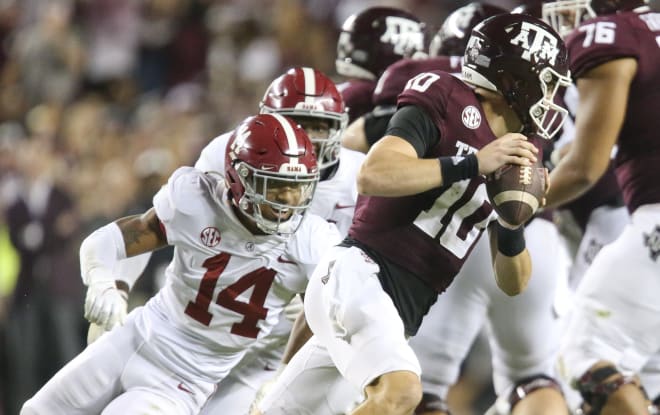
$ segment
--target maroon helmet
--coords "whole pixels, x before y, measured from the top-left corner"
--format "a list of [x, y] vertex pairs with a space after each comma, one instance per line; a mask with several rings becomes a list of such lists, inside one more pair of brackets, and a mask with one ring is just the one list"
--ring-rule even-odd
[[466, 82], [485, 89], [501, 93], [518, 116], [523, 124], [523, 133], [537, 133], [548, 140], [560, 129], [567, 114], [567, 110], [553, 102], [559, 88], [570, 85], [567, 50], [560, 36], [548, 25], [542, 21], [531, 16], [522, 14], [501, 14], [485, 20], [473, 29], [463, 60], [462, 76]]
[[508, 12], [507, 10], [493, 5], [486, 4], [479, 2], [472, 2], [452, 12], [444, 21], [442, 25], [431, 41], [429, 48], [429, 54], [431, 57], [440, 56], [462, 56], [473, 28], [479, 23], [489, 17]]
[[260, 104], [260, 113], [276, 113], [287, 116], [300, 123], [305, 127], [304, 119], [312, 120], [317, 119], [327, 121], [329, 128], [327, 133], [310, 129], [306, 132], [315, 146], [319, 169], [323, 170], [338, 163], [340, 144], [340, 137], [348, 121], [348, 115], [341, 96], [332, 80], [316, 69], [305, 67], [296, 67], [291, 69], [273, 81], [267, 89]]
[[543, 0], [530, 0], [520, 5], [511, 10], [511, 13], [518, 14], [526, 14], [542, 20], [542, 14]]
[[415, 52], [424, 50], [424, 26], [418, 18], [407, 12], [399, 9], [386, 7], [373, 7], [352, 15], [343, 23], [337, 45], [337, 52], [336, 69], [339, 74], [352, 78], [376, 80], [389, 65], [402, 58], [411, 57]]
[[599, 15], [611, 14], [620, 11], [630, 10], [645, 5], [643, 0], [561, 0], [544, 2], [542, 7], [543, 19], [559, 32], [563, 36], [567, 35], [584, 21], [595, 17]]
[[[290, 119], [277, 114], [261, 114], [246, 119], [234, 130], [228, 141], [225, 154], [225, 176], [232, 202], [241, 212], [253, 220], [259, 229], [268, 234], [287, 234], [295, 232], [311, 202], [319, 177], [316, 158], [312, 144], [304, 130]], [[285, 185], [298, 194], [298, 204], [288, 204], [269, 196]], [[276, 214], [276, 220], [264, 217], [262, 210], [266, 204]]]

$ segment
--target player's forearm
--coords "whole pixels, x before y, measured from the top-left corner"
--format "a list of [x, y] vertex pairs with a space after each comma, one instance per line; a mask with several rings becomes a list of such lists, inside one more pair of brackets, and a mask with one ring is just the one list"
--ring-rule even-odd
[[358, 175], [357, 183], [359, 193], [371, 196], [394, 197], [413, 195], [441, 186], [440, 166], [437, 159], [418, 159], [392, 153], [390, 157], [369, 160], [364, 163]]
[[570, 154], [559, 162], [559, 164], [550, 174], [549, 178], [551, 184], [546, 195], [546, 208], [553, 208], [562, 205], [575, 199], [584, 193], [595, 184], [604, 172], [607, 166], [603, 168], [600, 167], [588, 170], [582, 165], [580, 161], [574, 159], [575, 157]]
[[117, 224], [113, 222], [98, 229], [91, 234], [82, 242], [79, 253], [80, 259], [81, 276], [85, 285], [89, 285], [96, 280], [114, 280], [115, 278], [113, 271], [121, 259], [126, 259], [126, 251], [122, 234]]
[[298, 350], [311, 338], [313, 334], [306, 321], [304, 311], [299, 313], [297, 318], [293, 325], [289, 339], [282, 359], [282, 363], [287, 364]]
[[513, 257], [509, 257], [499, 252], [496, 255], [494, 265], [496, 282], [499, 288], [505, 293], [510, 296], [514, 296], [523, 292], [527, 286], [531, 276], [532, 266], [529, 253], [526, 248], [523, 252]]

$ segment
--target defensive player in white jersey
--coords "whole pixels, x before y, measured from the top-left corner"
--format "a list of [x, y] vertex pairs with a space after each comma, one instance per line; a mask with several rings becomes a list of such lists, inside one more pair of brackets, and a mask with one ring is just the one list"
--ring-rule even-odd
[[93, 343], [55, 375], [36, 395], [24, 404], [21, 414], [198, 414], [216, 386], [240, 360], [251, 345], [268, 334], [278, 320], [283, 308], [296, 293], [304, 292], [310, 271], [323, 253], [341, 239], [335, 226], [314, 215], [305, 215], [317, 185], [319, 174], [312, 143], [302, 128], [283, 116], [265, 114], [246, 119], [232, 134], [226, 148], [225, 177], [218, 178], [191, 167], [183, 167], [174, 172], [166, 184], [154, 197], [154, 207], [143, 214], [122, 218], [97, 230], [84, 240], [80, 250], [83, 279], [96, 300], [86, 304], [86, 316], [102, 325], [109, 316], [104, 305], [118, 296], [113, 271], [118, 260], [169, 245], [174, 245], [174, 257], [166, 271], [167, 283], [146, 305], [131, 312], [124, 323]]
[[[347, 234], [352, 218], [357, 197], [355, 177], [365, 155], [340, 147], [339, 138], [346, 124], [347, 115], [343, 101], [333, 82], [320, 71], [306, 67], [294, 67], [273, 81], [266, 91], [260, 105], [260, 112], [282, 114], [294, 120], [305, 129], [315, 147], [320, 173], [320, 180], [310, 207], [309, 211], [335, 224], [343, 237]], [[299, 300], [294, 300], [286, 309], [288, 318], [282, 319], [269, 335], [253, 346], [243, 359], [218, 386], [218, 390], [212, 397], [202, 413], [210, 415], [220, 413], [245, 414], [262, 384], [276, 376], [275, 371], [280, 365], [292, 327], [293, 311], [302, 310], [302, 305]], [[203, 171], [224, 172], [224, 149], [231, 133], [226, 133], [212, 140], [203, 150], [195, 166]], [[299, 303], [299, 307], [294, 307], [294, 303]]]

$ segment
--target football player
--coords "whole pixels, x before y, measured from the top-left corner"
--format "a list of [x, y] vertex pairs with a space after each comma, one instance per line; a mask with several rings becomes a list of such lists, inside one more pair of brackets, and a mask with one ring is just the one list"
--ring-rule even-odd
[[638, 380], [634, 375], [660, 348], [660, 308], [656, 299], [660, 289], [659, 273], [660, 189], [652, 173], [660, 159], [660, 142], [656, 138], [660, 120], [652, 109], [660, 98], [657, 87], [660, 83], [660, 14], [649, 11], [640, 0], [582, 1], [555, 1], [543, 5], [544, 17], [565, 34], [571, 66], [579, 97], [576, 113], [574, 142], [551, 175], [553, 184], [548, 194], [548, 204], [555, 205], [565, 203], [586, 191], [606, 170], [615, 143], [618, 148], [615, 158], [615, 173], [632, 220], [615, 241], [600, 250], [578, 286], [574, 308], [560, 351], [560, 366], [566, 379], [574, 384], [584, 400], [581, 410], [587, 414], [648, 414], [647, 400]]
[[371, 96], [378, 79], [389, 65], [400, 59], [413, 56], [417, 52], [424, 51], [424, 26], [417, 17], [404, 10], [388, 7], [371, 7], [350, 16], [343, 23], [337, 44], [336, 72], [348, 80], [337, 86], [349, 111], [349, 123], [373, 108]]
[[[532, 258], [533, 272], [529, 286], [524, 293], [512, 299], [502, 294], [494, 282], [489, 250], [485, 239], [479, 241], [455, 281], [430, 309], [416, 336], [409, 342], [418, 357], [423, 368], [422, 379], [425, 394], [415, 414], [442, 415], [449, 413], [446, 401], [449, 388], [457, 381], [461, 366], [478, 334], [486, 326], [493, 360], [495, 392], [500, 397], [490, 413], [497, 414], [560, 414], [568, 411], [554, 373], [554, 365], [560, 337], [560, 322], [553, 313], [554, 295], [560, 276], [568, 271], [568, 258], [560, 242], [559, 234], [545, 212], [534, 219], [525, 227], [525, 238]], [[460, 59], [465, 50], [471, 30], [485, 18], [508, 12], [496, 6], [474, 2], [451, 12], [431, 42], [428, 59], [403, 59], [390, 66], [379, 80], [373, 97], [375, 105], [382, 106], [394, 102], [408, 80], [421, 72], [437, 70], [453, 73], [461, 71]], [[381, 135], [382, 115], [375, 110], [364, 118], [365, 133], [361, 144], [355, 139], [359, 134], [345, 135], [343, 140], [353, 139], [347, 144], [360, 150], [370, 147]]]
[[84, 282], [94, 294], [94, 301], [86, 304], [85, 317], [102, 324], [109, 318], [105, 304], [118, 295], [113, 272], [118, 260], [169, 245], [174, 245], [174, 257], [166, 271], [167, 283], [146, 305], [131, 312], [125, 322], [94, 342], [56, 374], [36, 395], [24, 404], [21, 414], [198, 414], [216, 386], [241, 359], [248, 348], [275, 326], [284, 307], [294, 295], [305, 290], [308, 275], [321, 254], [341, 240], [336, 227], [315, 215], [306, 215], [319, 178], [319, 172], [311, 141], [301, 127], [281, 115], [264, 114], [246, 119], [233, 132], [226, 146], [224, 178], [189, 167], [177, 169], [153, 199], [154, 207], [143, 214], [122, 218], [98, 229], [84, 240], [80, 249], [81, 269]]
[[[260, 112], [285, 115], [295, 121], [305, 129], [314, 145], [320, 172], [320, 180], [309, 211], [336, 225], [342, 237], [346, 235], [351, 222], [357, 197], [355, 178], [364, 155], [340, 147], [339, 137], [345, 127], [347, 116], [342, 99], [333, 82], [320, 71], [307, 67], [294, 67], [274, 80], [267, 89], [260, 104]], [[263, 384], [276, 376], [275, 372], [284, 358], [285, 349], [289, 335], [294, 327], [310, 336], [303, 319], [294, 326], [291, 322], [298, 317], [296, 312], [302, 310], [302, 303], [297, 298], [286, 309], [286, 319], [281, 319], [271, 334], [254, 345], [239, 364], [221, 383], [202, 413], [211, 415], [222, 412], [240, 414], [247, 413], [256, 393]], [[224, 149], [231, 133], [226, 133], [212, 140], [203, 150], [195, 167], [203, 171], [224, 172]], [[305, 336], [299, 341], [306, 341]]]
[[[566, 51], [560, 37], [543, 22], [530, 16], [502, 14], [485, 20], [473, 30], [465, 55], [462, 80], [442, 71], [424, 72], [411, 79], [397, 101], [399, 108], [391, 120], [385, 136], [372, 146], [357, 178], [361, 194], [348, 238], [324, 257], [309, 283], [304, 311], [314, 336], [301, 348], [260, 403], [259, 414], [339, 414], [342, 409], [336, 393], [325, 393], [343, 383], [352, 385], [354, 394], [364, 394], [364, 400], [350, 414], [411, 414], [422, 398], [419, 363], [406, 338], [415, 335], [428, 309], [451, 283], [484, 231], [488, 229], [496, 284], [506, 295], [516, 295], [525, 290], [532, 268], [522, 229], [499, 220], [487, 198], [483, 176], [508, 163], [530, 165], [536, 161], [537, 148], [520, 132], [547, 131], [555, 119], [566, 114], [552, 104], [557, 85], [569, 83]], [[319, 391], [307, 389], [312, 383]]]

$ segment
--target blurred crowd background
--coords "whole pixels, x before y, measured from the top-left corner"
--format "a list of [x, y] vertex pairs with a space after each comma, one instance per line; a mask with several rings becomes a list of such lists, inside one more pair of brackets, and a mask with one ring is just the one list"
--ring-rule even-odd
[[[292, 65], [314, 66], [339, 82], [334, 69], [337, 39], [342, 22], [351, 14], [373, 5], [389, 5], [409, 10], [426, 22], [432, 35], [448, 13], [468, 1], [413, 0], [385, 1], [311, 0], [0, 0], [0, 415], [17, 415], [21, 404], [85, 345], [87, 325], [83, 318], [84, 287], [79, 275], [78, 248], [82, 239], [94, 229], [121, 216], [142, 212], [150, 207], [153, 194], [177, 166], [193, 164], [204, 145], [214, 137], [233, 128], [238, 121], [257, 112], [259, 99], [269, 82]], [[166, 249], [153, 257], [147, 271], [131, 294], [137, 304], [153, 294], [162, 267], [170, 260]], [[475, 393], [489, 388], [488, 359], [472, 359], [475, 376], [465, 378], [466, 388], [456, 390], [455, 399], [473, 403]], [[513, 2], [500, 1], [503, 8]]]

